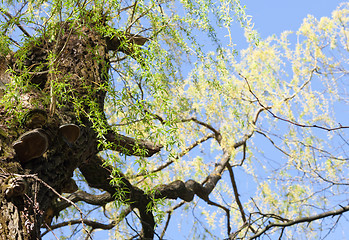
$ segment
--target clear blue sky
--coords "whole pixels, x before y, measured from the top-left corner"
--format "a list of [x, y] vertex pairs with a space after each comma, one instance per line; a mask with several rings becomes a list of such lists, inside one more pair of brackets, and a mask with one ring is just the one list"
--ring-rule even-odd
[[275, 34], [279, 35], [282, 32], [286, 30], [297, 30], [305, 17], [310, 14], [318, 18], [325, 16], [331, 16], [331, 12], [341, 3], [346, 1], [340, 0], [242, 0], [241, 3], [247, 7], [247, 14], [252, 15], [256, 30], [260, 33], [262, 38], [264, 38], [270, 35]]

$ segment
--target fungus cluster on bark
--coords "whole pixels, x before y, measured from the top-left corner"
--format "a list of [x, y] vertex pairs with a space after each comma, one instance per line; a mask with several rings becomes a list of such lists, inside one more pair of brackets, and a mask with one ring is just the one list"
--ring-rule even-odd
[[[12, 145], [15, 151], [17, 157], [20, 162], [24, 163], [36, 158], [40, 157], [48, 150], [49, 144], [48, 135], [44, 129], [40, 128], [36, 128], [27, 132], [20, 136], [18, 140], [13, 143]], [[80, 129], [77, 125], [73, 124], [64, 124], [59, 127], [59, 132], [63, 138], [66, 143], [70, 145], [74, 143], [79, 138], [80, 134]], [[32, 118], [35, 120], [37, 118]], [[36, 123], [39, 121], [35, 121]]]

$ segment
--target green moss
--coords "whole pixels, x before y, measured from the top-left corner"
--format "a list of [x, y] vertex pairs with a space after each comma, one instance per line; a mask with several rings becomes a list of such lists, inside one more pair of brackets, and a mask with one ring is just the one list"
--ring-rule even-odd
[[14, 173], [21, 174], [23, 171], [23, 169], [20, 163], [18, 162], [8, 162], [0, 161], [0, 167], [4, 172], [9, 173]]

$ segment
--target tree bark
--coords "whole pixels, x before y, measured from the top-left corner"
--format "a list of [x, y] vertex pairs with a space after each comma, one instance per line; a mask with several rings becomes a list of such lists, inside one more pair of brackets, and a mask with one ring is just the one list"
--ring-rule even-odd
[[[40, 239], [40, 228], [49, 225], [53, 216], [80, 199], [84, 199], [101, 205], [105, 201], [112, 201], [112, 196], [118, 196], [115, 200], [128, 204], [133, 209], [137, 207], [142, 228], [141, 239], [153, 239], [155, 226], [154, 216], [150, 208], [153, 204], [152, 199], [162, 198], [175, 199], [180, 198], [186, 201], [192, 201], [195, 194], [207, 201], [209, 192], [200, 184], [192, 180], [184, 182], [178, 180], [167, 185], [157, 186], [155, 194], [149, 195], [130, 183], [122, 173], [115, 171], [109, 166], [102, 166], [103, 160], [96, 155], [100, 152], [107, 149], [121, 152], [126, 155], [132, 155], [149, 157], [161, 150], [162, 146], [146, 140], [130, 138], [113, 131], [107, 123], [104, 113], [104, 102], [109, 68], [108, 51], [121, 51], [138, 60], [139, 56], [132, 54], [137, 45], [143, 45], [147, 39], [127, 33], [119, 38], [102, 36], [94, 27], [94, 23], [89, 25], [76, 22], [64, 22], [59, 25], [54, 36], [43, 36], [19, 49], [15, 57], [9, 56], [0, 60], [13, 70], [12, 76], [0, 68], [0, 79], [2, 83], [9, 83], [16, 76], [22, 82], [11, 90], [5, 89], [0, 96], [14, 101], [9, 104], [5, 101], [1, 101], [0, 108], [0, 181], [1, 185], [0, 200], [0, 239]], [[64, 204], [57, 206], [56, 202], [57, 198], [63, 198], [61, 193], [77, 191], [76, 184], [72, 179], [73, 171], [79, 168], [89, 186], [107, 191], [107, 199], [91, 198], [85, 194], [75, 195], [81, 198], [63, 199]], [[103, 139], [109, 143], [106, 147], [98, 143], [98, 136], [104, 133]], [[114, 185], [110, 184], [112, 172], [120, 181]]]
[[[0, 207], [0, 239], [40, 239], [40, 227], [45, 224], [44, 220], [54, 201], [65, 188], [66, 184], [72, 180], [73, 171], [79, 167], [86, 170], [90, 165], [90, 159], [94, 159], [97, 153], [101, 150], [98, 146], [98, 142], [95, 124], [101, 120], [88, 118], [100, 114], [103, 119], [104, 99], [106, 92], [104, 87], [108, 80], [109, 63], [107, 57], [108, 51], [107, 38], [103, 36], [90, 25], [81, 25], [75, 22], [66, 22], [60, 24], [54, 40], [49, 40], [49, 36], [43, 36], [19, 50], [25, 52], [26, 56], [24, 61], [14, 58], [5, 59], [8, 67], [13, 69], [27, 88], [20, 89], [19, 100], [10, 106], [3, 104], [0, 108], [0, 180], [1, 184]], [[127, 154], [132, 154], [136, 143], [147, 152], [149, 156], [159, 151], [161, 146], [152, 146], [150, 142], [130, 138], [114, 133], [109, 130], [106, 136], [114, 145], [116, 150], [125, 149]], [[78, 139], [74, 142], [62, 132], [60, 127], [67, 124], [78, 126], [80, 131]], [[108, 188], [109, 192], [115, 192], [115, 187], [109, 186], [109, 179], [102, 180]], [[154, 229], [145, 231], [144, 236], [152, 236]], [[8, 78], [4, 71], [0, 71], [2, 78]], [[108, 40], [108, 45], [120, 42]], [[87, 177], [88, 183], [96, 181]], [[61, 95], [57, 90], [66, 92]], [[117, 50], [119, 46], [112, 46]], [[107, 123], [102, 121], [102, 126]], [[29, 77], [23, 77], [25, 73]]]

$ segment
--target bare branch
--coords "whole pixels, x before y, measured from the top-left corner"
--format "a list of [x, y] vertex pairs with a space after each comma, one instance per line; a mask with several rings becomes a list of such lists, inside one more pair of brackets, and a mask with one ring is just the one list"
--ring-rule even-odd
[[[166, 163], [151, 171], [149, 172], [151, 173], [155, 173], [160, 171], [172, 164], [176, 159], [179, 159], [185, 155], [194, 148], [200, 144], [208, 140], [209, 139], [214, 137], [214, 134], [211, 133], [211, 134], [206, 135], [189, 146], [181, 152], [175, 157], [175, 159], [170, 160], [166, 162]], [[137, 177], [143, 176], [147, 174], [149, 173], [143, 174], [145, 173], [141, 173], [134, 176]]]
[[235, 200], [238, 205], [241, 215], [243, 221], [245, 224], [246, 220], [245, 213], [239, 197], [241, 195], [239, 195], [235, 179], [234, 175], [233, 170], [230, 164], [228, 162], [227, 166], [228, 172], [229, 170], [230, 177], [232, 184], [234, 192]]
[[243, 144], [243, 150], [242, 151], [243, 155], [241, 161], [240, 159], [240, 163], [238, 163], [231, 166], [233, 167], [238, 166], [242, 166], [246, 158], [246, 144], [247, 143]]
[[192, 121], [207, 128], [212, 131], [215, 135], [215, 137], [218, 143], [220, 143], [222, 138], [220, 132], [213, 127], [211, 125], [201, 121], [193, 117], [192, 118], [186, 119], [181, 120], [180, 122], [187, 122]]
[[98, 229], [109, 230], [116, 226], [117, 224], [117, 222], [113, 221], [112, 222], [108, 224], [104, 224], [99, 222], [86, 219], [75, 219], [77, 220], [72, 220], [60, 223], [50, 226], [50, 230], [45, 231], [42, 235], [42, 236], [46, 235], [49, 231], [57, 229], [63, 227], [77, 224], [81, 224], [83, 223], [95, 229]]
[[248, 88], [250, 92], [256, 99], [260, 106], [269, 112], [273, 117], [282, 121], [287, 122], [296, 126], [306, 128], [316, 128], [328, 131], [334, 131], [342, 129], [346, 129], [349, 128], [349, 126], [343, 126], [340, 124], [339, 123], [339, 127], [329, 128], [321, 126], [315, 124], [311, 125], [301, 124], [291, 120], [284, 118], [280, 117], [275, 114], [270, 110], [273, 107], [265, 106], [255, 94], [252, 90], [250, 85], [246, 77], [239, 73], [239, 77], [240, 76], [244, 79], [247, 84]]
[[229, 235], [231, 231], [230, 222], [230, 210], [227, 208], [210, 200], [207, 200], [209, 201], [205, 201], [210, 205], [216, 206], [222, 209], [226, 212], [227, 218], [227, 235]]
[[349, 205], [348, 205], [336, 210], [330, 211], [315, 215], [307, 217], [303, 217], [292, 220], [285, 222], [275, 223], [270, 223], [264, 228], [256, 233], [256, 234], [249, 238], [250, 240], [255, 239], [256, 239], [266, 232], [270, 229], [276, 227], [286, 227], [302, 223], [309, 223], [316, 220], [325, 218], [330, 216], [334, 216], [342, 214], [345, 212], [349, 211]]
[[261, 131], [257, 130], [256, 132], [262, 135], [268, 139], [274, 147], [284, 154], [289, 157], [291, 157], [289, 154], [276, 145], [272, 139], [267, 135]]
[[168, 226], [170, 219], [171, 215], [173, 212], [175, 210], [182, 206], [187, 202], [184, 201], [182, 201], [176, 205], [169, 210], [165, 212], [168, 214], [168, 217], [165, 224], [164, 228], [161, 234], [160, 239], [163, 239], [164, 236]]

